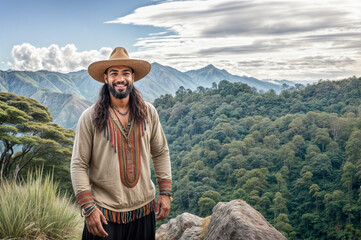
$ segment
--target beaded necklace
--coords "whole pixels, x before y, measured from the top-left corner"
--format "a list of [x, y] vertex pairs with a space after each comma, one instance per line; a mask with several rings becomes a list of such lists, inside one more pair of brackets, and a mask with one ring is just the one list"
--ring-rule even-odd
[[115, 110], [122, 115], [126, 115], [128, 113], [129, 109], [129, 107], [125, 114], [122, 113], [117, 109], [113, 106], [111, 104], [112, 111], [113, 109], [114, 115], [115, 115], [123, 130], [126, 136], [128, 136], [129, 131], [131, 126], [131, 122], [129, 118], [128, 124], [126, 128], [124, 126], [117, 115], [115, 111]]
[[112, 105], [111, 106], [112, 108], [116, 110], [119, 114], [124, 116], [127, 115], [127, 114], [129, 110], [129, 106], [125, 113], [120, 112], [120, 110], [119, 110], [115, 107]]

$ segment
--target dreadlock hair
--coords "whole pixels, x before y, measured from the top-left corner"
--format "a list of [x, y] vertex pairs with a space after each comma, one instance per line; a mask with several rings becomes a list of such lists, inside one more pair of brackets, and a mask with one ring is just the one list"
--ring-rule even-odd
[[[93, 120], [95, 126], [100, 132], [106, 127], [109, 116], [110, 94], [107, 83], [105, 83], [101, 89], [99, 94], [99, 98], [95, 106], [95, 114]], [[137, 122], [141, 122], [146, 121], [147, 117], [147, 106], [142, 97], [138, 89], [137, 90], [133, 84], [133, 88], [129, 95], [129, 117]]]

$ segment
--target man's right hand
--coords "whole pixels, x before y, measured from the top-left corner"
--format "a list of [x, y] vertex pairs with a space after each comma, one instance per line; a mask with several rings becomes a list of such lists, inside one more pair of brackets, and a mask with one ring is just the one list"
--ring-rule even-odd
[[108, 235], [106, 231], [104, 229], [102, 225], [102, 222], [107, 225], [107, 222], [104, 216], [101, 211], [97, 208], [96, 208], [91, 215], [85, 218], [87, 228], [89, 232], [95, 236], [103, 237], [107, 237]]

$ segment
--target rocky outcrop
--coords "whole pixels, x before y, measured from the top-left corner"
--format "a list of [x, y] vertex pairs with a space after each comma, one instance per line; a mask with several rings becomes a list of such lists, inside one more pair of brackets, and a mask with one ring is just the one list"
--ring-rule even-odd
[[243, 200], [234, 200], [227, 203], [219, 203], [213, 208], [213, 212], [206, 236], [204, 240], [254, 240], [258, 239], [265, 240], [275, 240], [286, 239], [283, 235], [274, 228], [259, 212], [254, 209]]
[[166, 224], [160, 226], [156, 233], [156, 240], [176, 240], [181, 239], [194, 240], [199, 239], [202, 233], [202, 227], [203, 219], [195, 215], [188, 213], [184, 213], [171, 220]]
[[[226, 203], [222, 202], [217, 204], [213, 209], [213, 213], [207, 229], [207, 225], [205, 220], [197, 216], [188, 213], [184, 213], [173, 219], [172, 219], [166, 224], [161, 225], [157, 231], [156, 238], [158, 240], [197, 240], [203, 237], [203, 240], [283, 240], [287, 239], [271, 225], [259, 212], [254, 209], [243, 200], [234, 200]], [[204, 236], [203, 232], [207, 232], [205, 236]]]

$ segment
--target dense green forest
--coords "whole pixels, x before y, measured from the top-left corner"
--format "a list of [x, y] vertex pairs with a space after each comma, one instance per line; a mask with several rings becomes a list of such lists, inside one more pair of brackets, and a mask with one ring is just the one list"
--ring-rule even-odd
[[165, 95], [155, 100], [154, 104], [158, 111], [171, 151], [174, 197], [171, 214], [172, 218], [183, 212], [189, 212], [202, 216], [210, 215], [213, 207], [217, 202], [240, 198], [246, 201], [259, 211], [280, 231], [290, 239], [361, 239], [361, 231], [361, 78], [355, 77], [341, 81], [324, 81], [299, 89], [284, 91], [278, 95], [271, 91], [262, 94], [244, 84], [223, 81], [208, 88], [200, 87], [194, 92], [180, 87], [175, 96]]
[[[245, 84], [222, 81], [218, 84], [214, 83], [211, 88], [200, 87], [194, 92], [180, 87], [175, 96], [165, 95], [155, 100], [154, 104], [158, 111], [171, 151], [174, 197], [170, 219], [184, 212], [189, 212], [202, 216], [210, 215], [216, 203], [239, 198], [245, 200], [264, 215], [269, 222], [290, 239], [361, 239], [361, 78], [354, 77], [340, 81], [324, 81], [302, 88], [285, 90], [279, 96], [273, 91], [259, 93]], [[7, 93], [0, 93], [0, 100], [0, 151], [0, 162], [1, 176], [5, 178], [26, 176], [26, 170], [43, 164], [46, 171], [54, 171], [55, 180], [61, 180], [60, 189], [72, 192], [69, 171], [69, 165], [74, 132], [51, 123], [52, 119], [47, 108], [34, 100]]]

